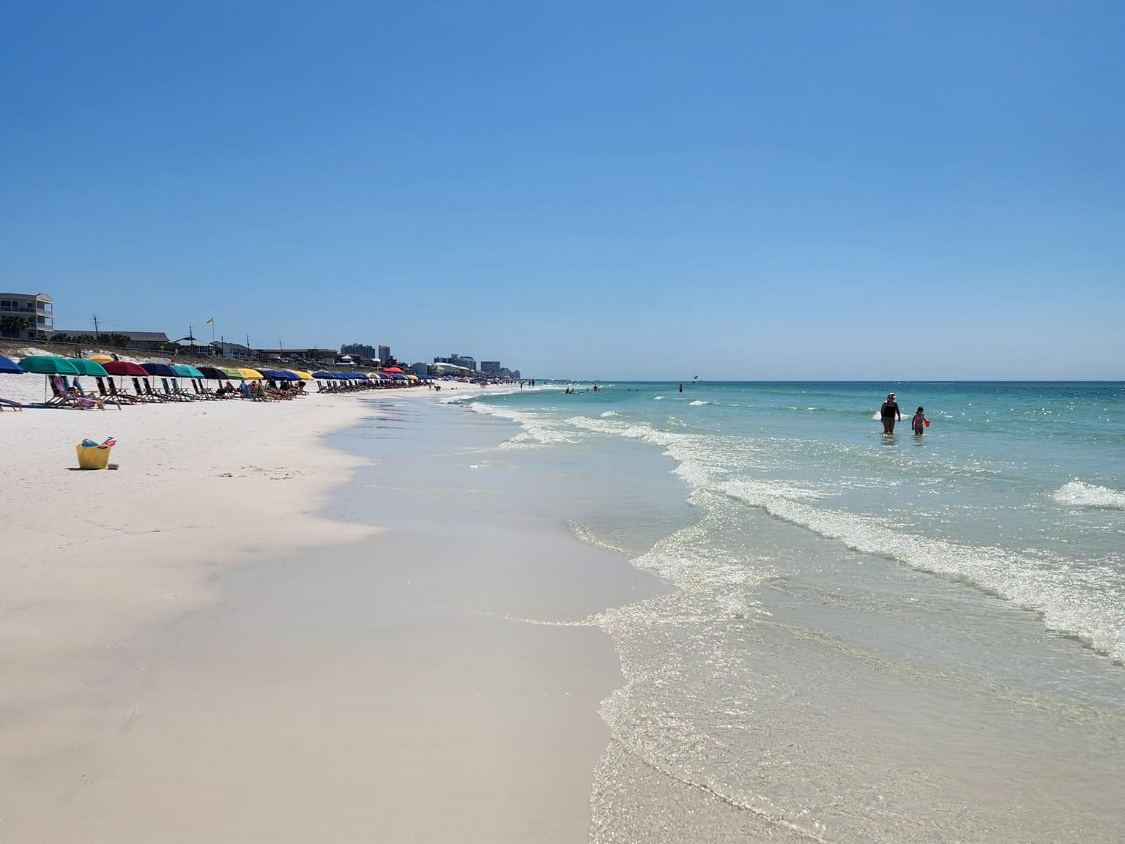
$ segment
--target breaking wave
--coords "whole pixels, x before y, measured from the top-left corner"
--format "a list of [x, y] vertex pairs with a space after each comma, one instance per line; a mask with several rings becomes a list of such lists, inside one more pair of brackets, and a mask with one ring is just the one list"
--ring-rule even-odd
[[1052, 494], [1052, 498], [1059, 503], [1072, 506], [1117, 509], [1125, 509], [1125, 493], [1102, 486], [1086, 483], [1076, 479], [1062, 486]]

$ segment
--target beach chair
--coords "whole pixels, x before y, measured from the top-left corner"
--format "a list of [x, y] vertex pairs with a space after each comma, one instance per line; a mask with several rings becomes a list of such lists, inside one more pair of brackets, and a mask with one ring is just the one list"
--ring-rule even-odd
[[123, 384], [120, 390], [115, 383], [112, 376], [107, 379], [108, 394], [114, 398], [120, 399], [128, 403], [137, 404], [142, 404], [147, 402], [143, 396], [129, 393]]
[[140, 392], [143, 384], [143, 393], [147, 400], [154, 402], [163, 402], [168, 399], [160, 395], [157, 391], [153, 390], [151, 384], [147, 378], [142, 381], [135, 377], [133, 382], [137, 388], [138, 392]]
[[58, 375], [52, 375], [47, 379], [53, 395], [43, 403], [46, 406], [58, 407], [59, 406], [65, 406], [73, 403], [69, 393], [69, 389], [68, 385], [62, 377]]
[[113, 404], [119, 411], [122, 405], [118, 402], [108, 398], [103, 395], [96, 395], [88, 392], [83, 389], [78, 379], [76, 377], [73, 382], [72, 391], [77, 393], [77, 397], [80, 401], [84, 399], [89, 401], [93, 401], [104, 409], [105, 404], [109, 403]]
[[105, 401], [78, 394], [79, 387], [69, 387], [63, 377], [54, 374], [49, 380], [53, 396], [41, 405], [34, 405], [38, 407], [60, 407], [84, 410], [96, 408], [105, 411]]
[[0, 412], [4, 411], [5, 407], [18, 411], [22, 411], [24, 406], [20, 403], [15, 401], [0, 398]]
[[170, 381], [166, 378], [162, 378], [162, 382], [165, 394], [169, 396], [174, 401], [189, 402], [195, 400], [191, 395], [181, 390], [175, 380]]
[[97, 384], [100, 396], [108, 403], [113, 403], [119, 406], [126, 404], [134, 404], [139, 403], [139, 400], [132, 396], [117, 393], [112, 377], [107, 378], [108, 384], [108, 388], [101, 377], [96, 377], [95, 380]]
[[201, 380], [192, 378], [190, 381], [193, 389], [197, 397], [206, 400], [217, 400], [219, 397], [212, 392]]

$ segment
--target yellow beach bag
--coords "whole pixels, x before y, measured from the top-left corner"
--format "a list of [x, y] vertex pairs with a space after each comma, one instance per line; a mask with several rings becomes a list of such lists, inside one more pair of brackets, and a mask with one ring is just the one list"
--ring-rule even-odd
[[109, 464], [110, 454], [112, 450], [112, 446], [104, 447], [85, 447], [78, 445], [76, 449], [79, 467], [86, 470], [103, 469], [107, 469]]

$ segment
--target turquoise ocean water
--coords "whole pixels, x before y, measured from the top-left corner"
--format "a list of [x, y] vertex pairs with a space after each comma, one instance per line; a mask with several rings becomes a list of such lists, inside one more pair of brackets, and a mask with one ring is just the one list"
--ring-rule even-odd
[[[1125, 773], [1125, 385], [1119, 383], [684, 383], [612, 383], [566, 395], [562, 388], [453, 398], [467, 410], [517, 421], [522, 429], [504, 448], [608, 452], [625, 440], [652, 444], [683, 482], [684, 516], [645, 524], [610, 512], [573, 528], [580, 539], [617, 548], [679, 587], [668, 596], [609, 611], [597, 620], [615, 639], [627, 682], [602, 708], [615, 737], [599, 768], [594, 800], [594, 841], [723, 840], [743, 834], [776, 840], [873, 841], [1118, 841], [1125, 807], [1119, 788]], [[907, 417], [890, 437], [873, 416], [891, 389]], [[921, 438], [910, 433], [908, 417], [922, 404], [932, 424]]]

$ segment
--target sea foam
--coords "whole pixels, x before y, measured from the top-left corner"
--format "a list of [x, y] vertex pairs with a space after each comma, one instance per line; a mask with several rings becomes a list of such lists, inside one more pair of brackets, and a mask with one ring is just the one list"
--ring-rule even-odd
[[1086, 483], [1076, 479], [1062, 486], [1052, 494], [1052, 498], [1058, 503], [1071, 506], [1119, 509], [1125, 509], [1125, 493], [1102, 486]]

